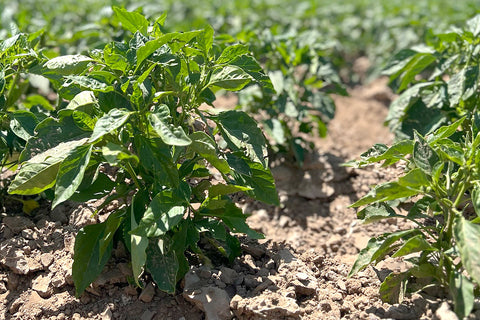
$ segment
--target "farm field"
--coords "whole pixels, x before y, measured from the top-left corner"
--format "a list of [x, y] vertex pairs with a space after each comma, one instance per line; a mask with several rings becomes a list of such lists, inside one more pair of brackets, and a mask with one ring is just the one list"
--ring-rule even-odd
[[441, 319], [480, 319], [480, 261], [476, 244], [480, 238], [480, 119], [478, 111], [480, 72], [480, 18], [475, 1], [380, 1], [346, 1], [344, 5], [321, 1], [253, 1], [248, 5], [240, 1], [199, 3], [115, 1], [108, 5], [90, 1], [79, 7], [73, 0], [0, 2], [0, 319]]

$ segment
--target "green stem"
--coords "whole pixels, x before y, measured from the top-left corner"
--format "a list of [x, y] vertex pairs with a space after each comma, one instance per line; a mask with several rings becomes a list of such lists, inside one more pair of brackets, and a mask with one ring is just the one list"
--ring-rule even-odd
[[130, 175], [135, 184], [138, 189], [141, 189], [141, 186], [136, 174], [135, 173], [133, 168], [129, 162], [127, 162], [125, 167], [124, 167]]

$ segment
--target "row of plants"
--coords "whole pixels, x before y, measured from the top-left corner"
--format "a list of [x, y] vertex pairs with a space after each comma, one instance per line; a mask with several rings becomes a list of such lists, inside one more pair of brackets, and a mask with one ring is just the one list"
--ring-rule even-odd
[[247, 4], [240, 1], [211, 1], [203, 5], [188, 2], [166, 1], [155, 3], [136, 1], [112, 1], [108, 3], [89, 2], [85, 5], [69, 0], [54, 5], [49, 1], [27, 1], [20, 3], [10, 2], [1, 4], [4, 31], [14, 24], [28, 32], [44, 31], [40, 40], [45, 52], [54, 50], [50, 55], [86, 53], [92, 49], [100, 49], [110, 41], [123, 39], [128, 32], [111, 8], [110, 4], [126, 6], [139, 12], [148, 13], [148, 18], [155, 20], [164, 12], [168, 12], [171, 24], [164, 27], [164, 31], [185, 31], [202, 28], [207, 24], [212, 25], [220, 42], [229, 43], [240, 42], [248, 46], [272, 80], [276, 91], [253, 86], [241, 94], [238, 105], [241, 109], [255, 114], [267, 136], [271, 155], [282, 154], [302, 165], [305, 151], [312, 151], [313, 143], [304, 138], [312, 135], [325, 136], [327, 124], [334, 115], [335, 106], [329, 94], [347, 94], [341, 82], [352, 84], [360, 81], [365, 77], [351, 71], [356, 57], [367, 56], [372, 64], [369, 73], [371, 78], [376, 76], [391, 52], [419, 43], [430, 35], [430, 28], [442, 29], [452, 23], [457, 23], [476, 10], [476, 1], [465, 1], [454, 3], [447, 1], [391, 1], [372, 4], [369, 0], [355, 0], [341, 5], [327, 1], [294, 1], [264, 0], [252, 1]]
[[406, 49], [395, 55], [385, 70], [401, 95], [391, 104], [387, 121], [397, 140], [391, 147], [379, 143], [362, 155], [360, 159], [349, 164], [359, 167], [375, 164], [383, 167], [396, 166], [403, 168], [403, 174], [398, 179], [377, 185], [365, 196], [354, 203], [352, 207], [362, 207], [357, 217], [366, 223], [395, 218], [411, 221], [413, 227], [372, 238], [360, 253], [350, 273], [352, 275], [372, 264], [376, 264], [388, 257], [401, 257], [409, 263], [407, 270], [390, 273], [380, 286], [380, 294], [383, 300], [392, 303], [401, 302], [406, 294], [432, 288], [443, 288], [453, 301], [455, 313], [461, 318], [468, 316], [473, 309], [474, 299], [479, 297], [480, 271], [479, 249], [480, 235], [480, 125], [479, 109], [480, 15], [467, 22], [464, 28], [452, 28], [446, 32], [433, 35], [425, 46]]
[[[102, 271], [116, 242], [122, 241], [130, 253], [134, 280], [141, 287], [141, 275], [148, 271], [160, 290], [172, 292], [189, 267], [189, 258], [195, 257], [208, 265], [209, 259], [199, 243], [209, 243], [226, 259], [231, 260], [240, 254], [240, 242], [232, 233], [242, 233], [254, 238], [262, 238], [245, 223], [247, 215], [233, 202], [231, 195], [240, 192], [268, 204], [279, 204], [274, 182], [268, 166], [266, 141], [255, 120], [241, 110], [218, 111], [211, 106], [217, 90], [239, 91], [251, 83], [273, 90], [272, 84], [246, 46], [241, 44], [227, 46], [214, 40], [214, 30], [210, 27], [190, 32], [164, 32], [165, 14], [152, 23], [139, 13], [114, 6], [115, 15], [129, 35], [118, 41], [109, 42], [101, 49], [94, 49], [85, 54], [48, 56], [39, 45], [41, 33], [31, 34], [16, 33], [0, 42], [1, 62], [2, 157], [4, 165], [18, 165], [19, 169], [7, 190], [12, 195], [27, 196], [39, 194], [52, 201], [52, 208], [67, 200], [80, 201], [103, 200], [96, 213], [114, 202], [116, 207], [104, 222], [83, 227], [77, 234], [74, 249], [73, 277], [77, 295], [81, 294]], [[43, 85], [47, 94], [42, 96]]]

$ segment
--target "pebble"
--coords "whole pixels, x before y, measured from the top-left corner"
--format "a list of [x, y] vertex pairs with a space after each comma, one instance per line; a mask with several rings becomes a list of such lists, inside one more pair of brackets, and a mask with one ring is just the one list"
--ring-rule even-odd
[[152, 283], [151, 282], [147, 284], [147, 285], [142, 291], [139, 297], [139, 300], [144, 301], [142, 302], [148, 303], [152, 301], [155, 294], [155, 288], [154, 288]]

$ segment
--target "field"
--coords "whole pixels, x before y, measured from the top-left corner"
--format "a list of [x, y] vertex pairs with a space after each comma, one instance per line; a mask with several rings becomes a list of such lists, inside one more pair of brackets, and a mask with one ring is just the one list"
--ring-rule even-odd
[[480, 239], [480, 120], [478, 111], [480, 72], [480, 18], [475, 1], [388, 1], [352, 0], [341, 4], [322, 1], [259, 0], [248, 3], [237, 1], [180, 2], [113, 1], [107, 5], [91, 0], [81, 5], [71, 0], [0, 2], [0, 319], [454, 319], [480, 319], [480, 265], [478, 243]]

